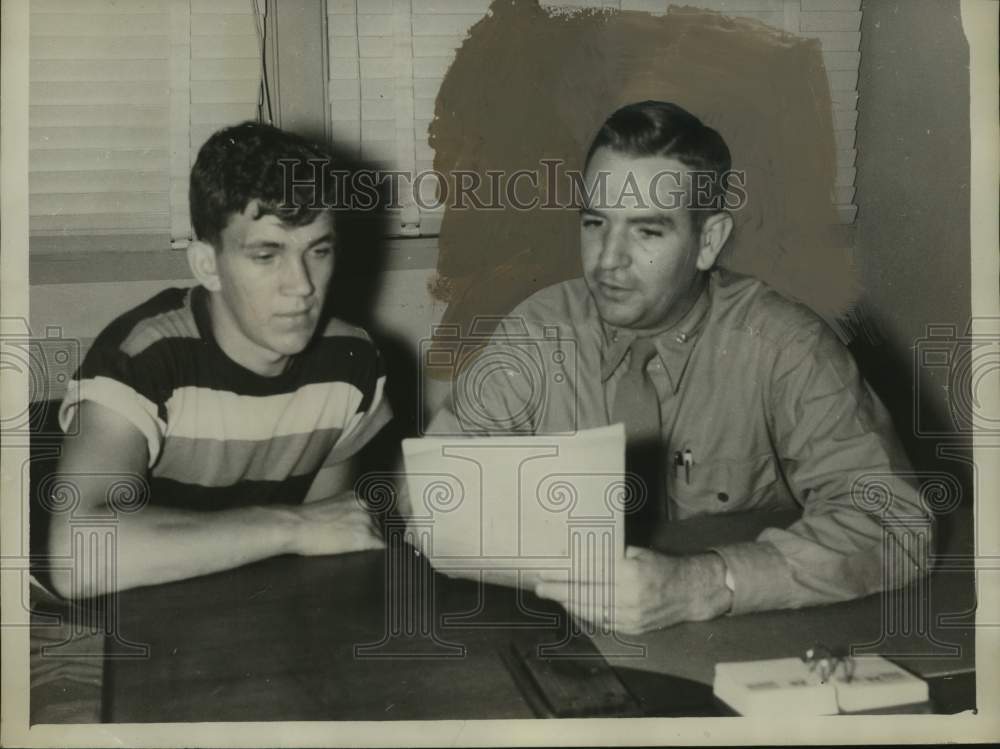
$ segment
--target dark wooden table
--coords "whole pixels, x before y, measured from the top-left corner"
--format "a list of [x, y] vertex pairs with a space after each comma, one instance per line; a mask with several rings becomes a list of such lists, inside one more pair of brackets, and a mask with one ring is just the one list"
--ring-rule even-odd
[[[280, 557], [222, 574], [127, 592], [119, 597], [115, 639], [148, 646], [148, 658], [117, 658], [122, 643], [110, 642], [105, 676], [103, 719], [115, 722], [528, 718], [534, 715], [501, 658], [510, 642], [558, 642], [569, 624], [559, 608], [516, 590], [445, 578], [430, 571], [410, 549], [393, 549], [392, 553], [370, 552], [323, 558]], [[974, 590], [972, 573], [944, 572], [935, 574], [929, 594], [934, 610], [930, 624], [882, 638], [892, 598], [878, 595], [854, 602], [797, 611], [782, 611], [687, 624], [632, 639], [646, 647], [645, 658], [615, 659], [616, 644], [598, 636], [594, 641], [616, 667], [639, 670], [620, 673], [633, 692], [664, 693], [667, 673], [710, 685], [715, 662], [794, 655], [819, 638], [832, 645], [872, 643], [871, 651], [886, 653], [939, 686], [944, 712], [972, 707], [974, 668], [973, 635]], [[789, 517], [776, 515], [747, 522], [746, 518], [712, 518], [672, 528], [657, 540], [665, 548], [689, 552], [708, 543], [752, 537], [762, 525], [787, 525]], [[971, 529], [952, 531], [945, 555], [958, 555], [971, 546]], [[587, 649], [591, 640], [573, 641]]]
[[[388, 582], [386, 557], [378, 551], [319, 558], [280, 557], [224, 574], [132, 592], [121, 597], [120, 631], [125, 638], [149, 646], [150, 659], [108, 660], [106, 719], [114, 722], [355, 719], [431, 719], [484, 717], [525, 718], [533, 715], [506, 670], [497, 648], [505, 641], [496, 633], [511, 629], [516, 591], [449, 580], [416, 570], [405, 579]], [[406, 579], [413, 583], [411, 592], [430, 582], [432, 607], [422, 593], [406, 592]], [[468, 611], [470, 620], [460, 623], [441, 622], [444, 613], [459, 617]], [[552, 636], [557, 623], [552, 616], [541, 628]], [[400, 594], [393, 601], [386, 598], [390, 589]]]

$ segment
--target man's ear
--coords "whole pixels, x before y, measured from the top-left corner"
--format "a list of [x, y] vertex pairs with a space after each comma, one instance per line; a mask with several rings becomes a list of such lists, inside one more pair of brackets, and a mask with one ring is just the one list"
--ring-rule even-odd
[[697, 269], [707, 271], [713, 267], [720, 253], [727, 241], [732, 231], [734, 223], [730, 213], [723, 211], [709, 216], [703, 225], [700, 236], [699, 250], [697, 260]]
[[210, 244], [195, 239], [187, 248], [187, 257], [190, 269], [196, 280], [209, 291], [219, 291], [221, 287], [217, 264], [216, 250]]

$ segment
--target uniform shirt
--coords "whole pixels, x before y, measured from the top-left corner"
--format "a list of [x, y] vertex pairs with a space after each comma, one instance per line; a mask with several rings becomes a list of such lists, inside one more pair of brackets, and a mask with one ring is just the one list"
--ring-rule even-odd
[[257, 504], [302, 502], [319, 468], [337, 463], [359, 450], [391, 417], [383, 392], [385, 377], [378, 351], [365, 332], [333, 318], [303, 352], [291, 358], [283, 374], [273, 377], [261, 376], [237, 364], [224, 353], [214, 339], [205, 288], [170, 288], [115, 320], [100, 334], [71, 382], [59, 413], [61, 428], [67, 429], [80, 402], [98, 402], [131, 422], [144, 435], [148, 449], [150, 503], [191, 509], [216, 510]]
[[[895, 542], [892, 529], [920, 526], [928, 544], [932, 520], [905, 476], [910, 470], [885, 409], [860, 376], [851, 355], [822, 320], [803, 305], [791, 302], [759, 281], [718, 268], [710, 273], [705, 290], [679, 324], [655, 337], [657, 353], [646, 368], [659, 394], [664, 448], [666, 515], [675, 520], [703, 514], [802, 509], [802, 517], [786, 529], [766, 528], [754, 542], [718, 547], [735, 587], [732, 613], [816, 604], [849, 599], [901, 584], [926, 571], [926, 556]], [[491, 341], [455, 381], [445, 406], [428, 427], [429, 434], [567, 433], [611, 424], [617, 384], [625, 372], [633, 334], [604, 325], [583, 279], [574, 279], [542, 290], [520, 305], [499, 325]], [[673, 466], [674, 453], [689, 450], [693, 461], [689, 474]]]

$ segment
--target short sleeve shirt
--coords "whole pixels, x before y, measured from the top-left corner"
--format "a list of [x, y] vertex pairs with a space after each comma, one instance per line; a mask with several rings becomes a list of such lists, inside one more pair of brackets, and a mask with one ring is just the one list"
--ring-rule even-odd
[[272, 378], [258, 375], [232, 361], [215, 342], [209, 316], [207, 290], [197, 287], [168, 289], [115, 320], [99, 335], [70, 384], [59, 414], [62, 429], [67, 429], [82, 401], [99, 403], [128, 420], [146, 438], [151, 503], [192, 509], [215, 510], [259, 504], [302, 502], [319, 468], [339, 462], [357, 452], [392, 416], [383, 395], [385, 375], [378, 350], [364, 331], [336, 319], [329, 320], [306, 349], [293, 357], [283, 373]]

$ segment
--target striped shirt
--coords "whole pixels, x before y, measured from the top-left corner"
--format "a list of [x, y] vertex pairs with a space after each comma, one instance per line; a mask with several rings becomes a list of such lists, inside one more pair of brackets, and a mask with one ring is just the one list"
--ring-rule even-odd
[[215, 342], [209, 315], [207, 290], [197, 287], [168, 289], [116, 319], [100, 334], [71, 382], [59, 413], [61, 427], [66, 431], [81, 401], [92, 401], [115, 411], [142, 432], [147, 444], [151, 503], [192, 509], [215, 510], [258, 504], [302, 502], [318, 470], [354, 455], [392, 416], [383, 395], [385, 376], [377, 349], [364, 331], [333, 318], [304, 351], [293, 357], [283, 373], [272, 378], [258, 375], [232, 361]]

